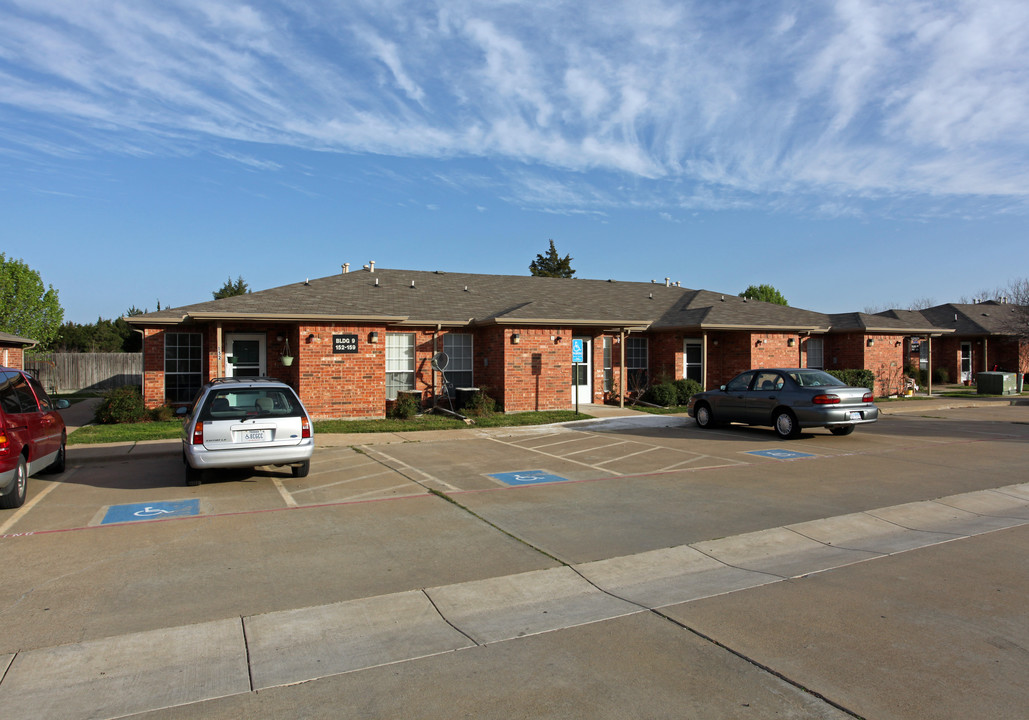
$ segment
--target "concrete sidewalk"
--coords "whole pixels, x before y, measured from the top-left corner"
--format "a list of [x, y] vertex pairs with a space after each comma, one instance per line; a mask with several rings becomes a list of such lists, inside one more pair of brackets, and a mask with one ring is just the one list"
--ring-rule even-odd
[[769, 585], [930, 546], [1029, 524], [1029, 484], [1021, 484], [820, 520], [623, 557], [318, 606], [161, 629], [0, 656], [0, 704], [7, 720], [112, 718], [280, 687], [380, 666], [466, 650], [645, 613], [670, 620], [673, 606]]

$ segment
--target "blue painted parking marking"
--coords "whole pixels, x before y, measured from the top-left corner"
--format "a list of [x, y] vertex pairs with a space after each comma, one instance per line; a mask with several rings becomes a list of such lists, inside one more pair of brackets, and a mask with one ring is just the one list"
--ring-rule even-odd
[[751, 451], [747, 453], [776, 459], [789, 460], [806, 457], [815, 457], [814, 455], [800, 452], [781, 449], [771, 449], [773, 450]]
[[567, 481], [568, 479], [542, 471], [536, 470], [514, 472], [493, 474], [489, 476], [494, 478], [510, 486], [529, 485], [550, 483]]
[[107, 524], [179, 517], [199, 515], [199, 499], [190, 499], [182, 501], [173, 501], [131, 504], [111, 506], [108, 510], [101, 524]]

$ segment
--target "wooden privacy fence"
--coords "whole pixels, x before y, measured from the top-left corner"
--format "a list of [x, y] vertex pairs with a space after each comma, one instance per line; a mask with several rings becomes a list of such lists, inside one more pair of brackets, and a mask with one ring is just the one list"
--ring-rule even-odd
[[48, 391], [64, 393], [82, 391], [108, 390], [124, 386], [142, 386], [142, 353], [25, 353], [24, 365], [43, 385]]

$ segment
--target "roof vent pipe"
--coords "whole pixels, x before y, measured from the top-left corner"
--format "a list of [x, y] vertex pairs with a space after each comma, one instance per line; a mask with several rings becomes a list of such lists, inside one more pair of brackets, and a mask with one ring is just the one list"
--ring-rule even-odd
[[415, 287], [415, 281], [413, 280], [411, 280], [410, 287], [413, 288]]
[[671, 278], [667, 277], [665, 279], [665, 285], [666, 287], [670, 287], [670, 279]]
[[375, 261], [371, 260], [373, 261], [369, 261], [369, 271], [373, 273], [374, 273], [375, 263]]
[[375, 278], [374, 282], [374, 286], [377, 287], [379, 287], [379, 279], [377, 278]]
[[343, 263], [342, 266], [342, 270], [343, 274], [345, 274], [349, 273], [350, 263]]

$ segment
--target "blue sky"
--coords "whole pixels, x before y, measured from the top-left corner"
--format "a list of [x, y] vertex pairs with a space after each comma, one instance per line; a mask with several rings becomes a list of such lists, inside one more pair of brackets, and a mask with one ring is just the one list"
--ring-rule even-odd
[[667, 276], [687, 287], [737, 293], [751, 284], [772, 283], [796, 306], [827, 312], [956, 300], [1028, 275], [1026, 231], [1029, 214], [1029, 5], [1024, 0], [776, 2], [635, 2], [328, 0], [247, 3], [216, 0], [0, 0], [0, 250], [29, 264], [58, 290], [69, 321], [117, 317], [131, 306], [153, 309], [204, 301], [228, 279], [242, 276], [254, 291], [340, 272], [341, 264], [499, 274], [528, 274], [528, 264], [554, 240], [581, 277], [662, 282]]

